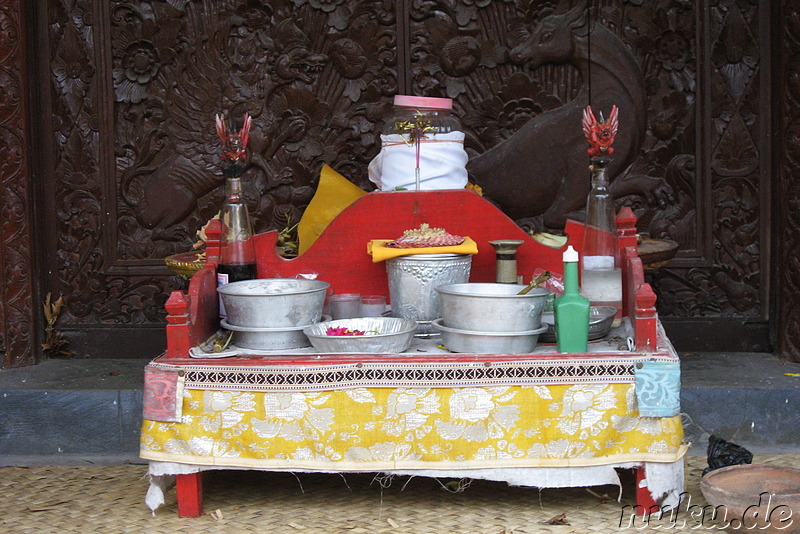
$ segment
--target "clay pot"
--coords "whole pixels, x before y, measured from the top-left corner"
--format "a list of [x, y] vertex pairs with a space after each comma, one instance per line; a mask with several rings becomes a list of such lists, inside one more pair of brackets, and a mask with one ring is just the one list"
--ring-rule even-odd
[[736, 533], [747, 532], [776, 533], [800, 533], [800, 469], [766, 465], [737, 465], [711, 471], [702, 478], [701, 490], [707, 502], [715, 508], [717, 521], [724, 526], [727, 532]]

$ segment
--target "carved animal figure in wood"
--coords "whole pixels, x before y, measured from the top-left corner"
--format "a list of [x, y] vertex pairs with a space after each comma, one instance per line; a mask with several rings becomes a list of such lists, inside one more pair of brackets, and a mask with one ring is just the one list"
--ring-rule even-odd
[[563, 106], [534, 117], [506, 140], [470, 160], [468, 170], [472, 180], [483, 188], [484, 194], [512, 218], [519, 219], [543, 216], [543, 226], [553, 229], [563, 229], [568, 215], [584, 206], [590, 183], [588, 169], [587, 145], [581, 129], [582, 110], [589, 104], [598, 112], [608, 113], [615, 103], [619, 108], [619, 131], [614, 146], [615, 150], [608, 176], [613, 180], [630, 165], [641, 148], [646, 128], [646, 107], [643, 77], [634, 57], [619, 38], [600, 24], [588, 25], [586, 2], [582, 2], [566, 13], [548, 16], [533, 28], [528, 39], [511, 51], [511, 60], [517, 63], [529, 62], [532, 69], [547, 63], [574, 65], [580, 72], [582, 84], [575, 98]]
[[189, 236], [188, 228], [178, 224], [196, 208], [198, 196], [212, 190], [224, 181], [220, 176], [203, 168], [185, 156], [176, 153], [171, 155], [162, 163], [155, 168], [145, 167], [139, 168], [126, 179], [126, 183], [131, 187], [132, 191], [122, 188], [123, 196], [134, 209], [137, 219], [143, 227], [152, 230], [152, 239], [171, 241], [179, 241]]
[[[233, 44], [223, 42], [228, 34], [238, 35], [233, 31], [215, 33], [207, 47], [188, 57], [190, 61], [176, 85], [183, 95], [179, 104], [166, 107], [169, 118], [170, 136], [183, 140], [180, 148], [167, 148], [176, 152], [164, 157], [155, 150], [148, 160], [130, 171], [122, 180], [121, 188], [125, 201], [133, 208], [136, 219], [142, 227], [151, 230], [151, 239], [177, 242], [192, 236], [181, 222], [197, 209], [198, 200], [224, 184], [224, 179], [217, 169], [218, 157], [207, 150], [216, 144], [208, 142], [214, 128], [197, 131], [196, 125], [207, 125], [216, 113], [227, 108], [231, 113], [250, 112], [255, 121], [251, 136], [245, 180], [251, 182], [257, 172], [263, 172], [268, 191], [286, 181], [268, 166], [270, 159], [288, 137], [299, 133], [283, 125], [278, 118], [272, 117], [270, 107], [282, 102], [279, 92], [301, 91], [293, 87], [315, 83], [329, 56], [309, 50], [311, 40], [292, 20], [286, 19], [276, 26], [270, 45], [274, 58], [256, 88], [249, 87], [233, 75], [228, 85], [214, 82], [197, 73], [226, 71], [225, 56], [238, 48]], [[233, 80], [238, 80], [240, 90], [254, 91], [259, 97], [232, 103], [226, 93], [236, 84]], [[155, 143], [152, 139], [165, 132], [150, 132], [145, 135], [145, 147]], [[242, 63], [237, 57], [231, 63]]]

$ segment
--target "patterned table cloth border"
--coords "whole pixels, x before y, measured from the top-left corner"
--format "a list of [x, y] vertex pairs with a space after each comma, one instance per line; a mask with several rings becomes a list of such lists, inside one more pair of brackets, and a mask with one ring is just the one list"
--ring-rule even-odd
[[588, 383], [635, 383], [635, 364], [644, 361], [678, 362], [677, 357], [649, 355], [616, 358], [546, 359], [503, 361], [449, 361], [415, 362], [411, 361], [357, 362], [305, 365], [283, 365], [273, 360], [262, 365], [236, 366], [222, 363], [208, 364], [173, 364], [156, 360], [147, 366], [163, 370], [177, 369], [182, 373], [186, 388], [251, 391], [328, 391], [367, 387], [440, 387], [444, 388], [485, 386], [544, 385]]

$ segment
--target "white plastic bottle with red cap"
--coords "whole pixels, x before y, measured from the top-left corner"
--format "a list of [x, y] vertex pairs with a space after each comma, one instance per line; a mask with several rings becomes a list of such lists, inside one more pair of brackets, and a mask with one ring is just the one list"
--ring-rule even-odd
[[459, 121], [451, 112], [453, 104], [452, 99], [444, 98], [396, 95], [392, 115], [386, 119], [381, 137], [382, 149], [369, 165], [369, 178], [383, 191], [403, 190], [463, 189], [467, 183], [466, 165], [469, 157], [463, 147], [464, 137]]

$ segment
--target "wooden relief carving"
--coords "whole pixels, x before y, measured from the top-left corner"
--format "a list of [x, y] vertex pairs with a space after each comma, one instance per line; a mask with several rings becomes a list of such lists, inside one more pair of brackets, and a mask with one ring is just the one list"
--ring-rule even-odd
[[[713, 45], [709, 56], [711, 78], [703, 81], [707, 93], [703, 95], [709, 105], [710, 136], [701, 143], [708, 148], [707, 159], [699, 169], [707, 181], [710, 195], [702, 212], [707, 219], [709, 248], [704, 249], [710, 264], [704, 269], [668, 269], [658, 275], [657, 284], [665, 296], [660, 310], [672, 316], [704, 316], [765, 318], [769, 305], [765, 289], [769, 278], [768, 259], [763, 253], [769, 222], [763, 215], [769, 202], [768, 145], [768, 121], [760, 113], [770, 108], [761, 88], [763, 76], [769, 76], [762, 64], [758, 43], [769, 40], [758, 33], [762, 18], [768, 16], [767, 5], [760, 2], [714, 1], [709, 9], [710, 23], [707, 38]], [[699, 181], [696, 187], [698, 198], [702, 198], [699, 187], [706, 184]]]
[[[170, 289], [163, 257], [190, 249], [198, 229], [218, 211], [223, 191], [212, 119], [216, 112], [238, 119], [246, 111], [255, 117], [245, 175], [246, 198], [258, 231], [294, 226], [315, 191], [320, 166], [326, 162], [364, 189], [372, 189], [365, 168], [378, 150], [378, 134], [394, 93], [452, 97], [467, 136], [471, 175], [503, 209], [525, 227], [558, 231], [566, 218], [581, 212], [589, 182], [579, 112], [588, 103], [606, 114], [613, 103], [623, 111], [611, 182], [619, 206], [633, 207], [640, 231], [680, 242], [679, 258], [653, 276], [662, 318], [765, 318], [768, 311], [765, 202], [769, 152], [765, 150], [767, 96], [759, 89], [768, 73], [761, 60], [769, 37], [759, 33], [770, 10], [757, 0], [708, 0], [702, 4], [670, 0], [562, 0], [527, 2], [512, 0], [422, 0], [411, 2], [376, 0], [50, 0], [45, 7], [52, 123], [47, 121], [46, 195], [56, 211], [48, 268], [55, 274], [49, 290], [68, 296], [61, 322], [69, 327], [162, 324], [164, 300]], [[9, 245], [3, 235], [4, 271], [16, 264], [4, 258], [27, 249]], [[2, 22], [0, 50], [13, 40], [13, 26]]]
[[[661, 316], [690, 317], [765, 316], [767, 305], [763, 293], [766, 260], [759, 250], [767, 222], [758, 217], [765, 199], [757, 184], [766, 177], [763, 155], [756, 149], [762, 124], [758, 112], [769, 107], [759, 92], [759, 14], [758, 2], [711, 1], [712, 25], [706, 38], [712, 45], [712, 77], [699, 86], [697, 61], [705, 45], [696, 41], [697, 18], [702, 10], [690, 3], [661, 0], [650, 2], [554, 2], [536, 3], [460, 1], [456, 3], [432, 0], [414, 5], [411, 15], [411, 56], [421, 59], [412, 65], [412, 86], [415, 93], [454, 97], [467, 135], [471, 175], [502, 208], [524, 226], [550, 230], [562, 228], [564, 217], [582, 209], [588, 187], [585, 152], [581, 153], [580, 109], [590, 102], [596, 110], [608, 111], [614, 102], [621, 107], [620, 132], [627, 136], [616, 141], [612, 187], [620, 205], [632, 206], [639, 219], [639, 231], [680, 242], [680, 257], [655, 277]], [[700, 97], [711, 103], [712, 138], [706, 140], [696, 119]], [[711, 145], [713, 150], [697, 152], [698, 141]], [[711, 198], [705, 196], [709, 179]], [[706, 268], [689, 268], [700, 263]]]
[[776, 186], [778, 191], [777, 200], [779, 218], [777, 226], [780, 230], [775, 240], [777, 246], [777, 260], [780, 267], [777, 284], [780, 289], [778, 296], [778, 315], [776, 319], [777, 351], [782, 357], [795, 361], [800, 361], [800, 257], [798, 253], [800, 248], [800, 193], [798, 178], [800, 170], [800, 9], [793, 2], [783, 2], [780, 19], [785, 22], [777, 54], [779, 58], [778, 71], [783, 73], [781, 79], [776, 80], [775, 93], [781, 101], [777, 142], [782, 156]]
[[[127, 1], [78, 5], [94, 12], [80, 18], [68, 14], [79, 7], [72, 1], [55, 2], [50, 14], [53, 55], [51, 59], [56, 120], [56, 200], [60, 238], [58, 258], [59, 282], [68, 294], [66, 322], [139, 324], [161, 321], [168, 285], [163, 257], [190, 249], [198, 229], [216, 213], [222, 201], [224, 180], [219, 169], [214, 113], [224, 113], [230, 121], [248, 112], [254, 117], [245, 176], [246, 197], [258, 231], [294, 226], [314, 193], [321, 165], [326, 162], [360, 186], [368, 188], [366, 166], [378, 149], [378, 135], [390, 96], [397, 93], [395, 15], [392, 3], [376, 0], [349, 2], [343, 0]], [[98, 21], [109, 25], [110, 64], [104, 64], [96, 49]], [[103, 97], [113, 101], [108, 117], [102, 117]], [[113, 169], [112, 180], [102, 181], [105, 169]]]
[[27, 149], [27, 105], [24, 73], [26, 72], [23, 6], [21, 1], [6, 1], [0, 8], [0, 190], [3, 194], [0, 198], [0, 276], [3, 282], [0, 291], [0, 354], [3, 358], [2, 367], [15, 367], [34, 364], [38, 353], [33, 296], [32, 250], [31, 201], [28, 178]]

